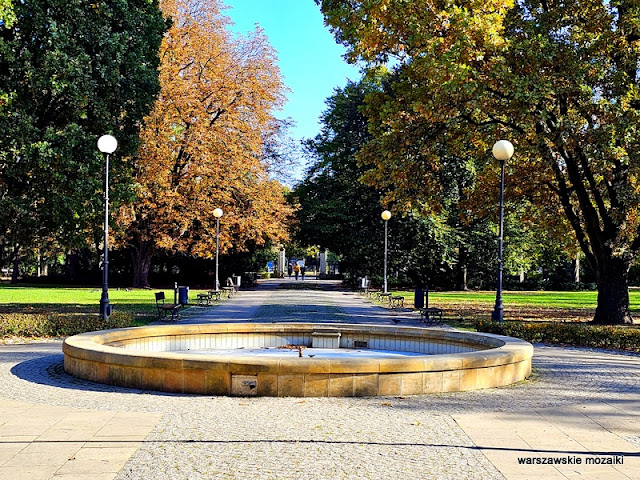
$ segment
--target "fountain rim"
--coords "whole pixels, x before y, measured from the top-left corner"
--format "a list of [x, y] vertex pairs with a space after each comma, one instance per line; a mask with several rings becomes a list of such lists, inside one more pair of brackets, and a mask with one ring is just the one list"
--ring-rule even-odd
[[[235, 323], [156, 325], [82, 333], [68, 338], [63, 343], [64, 356], [84, 361], [142, 368], [176, 368], [176, 362], [180, 362], [180, 368], [195, 369], [227, 368], [239, 371], [247, 368], [262, 369], [281, 374], [287, 373], [328, 374], [356, 372], [360, 374], [393, 372], [400, 373], [486, 368], [529, 361], [533, 354], [533, 346], [528, 342], [515, 338], [486, 333], [404, 326], [390, 326], [375, 324], [314, 323], [280, 322], [271, 324], [261, 323]], [[459, 353], [428, 354], [399, 358], [377, 358], [367, 357], [357, 358], [261, 357], [253, 355], [242, 355], [242, 349], [232, 355], [212, 355], [123, 349], [118, 345], [139, 338], [227, 334], [246, 334], [311, 333], [320, 331], [329, 331], [422, 338], [443, 342], [449, 342], [486, 347], [475, 351]]]

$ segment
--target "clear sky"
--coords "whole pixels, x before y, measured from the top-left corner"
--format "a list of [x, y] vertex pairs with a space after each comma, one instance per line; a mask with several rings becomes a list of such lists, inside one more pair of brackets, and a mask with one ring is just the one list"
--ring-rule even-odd
[[343, 87], [348, 79], [356, 81], [360, 78], [358, 67], [348, 64], [342, 59], [345, 49], [336, 43], [328, 28], [324, 26], [322, 13], [313, 0], [223, 0], [229, 8], [225, 12], [235, 24], [233, 30], [242, 33], [254, 30], [257, 23], [269, 38], [271, 44], [278, 53], [279, 65], [286, 84], [291, 90], [285, 109], [276, 116], [282, 118], [291, 117], [297, 124], [291, 135], [297, 139], [314, 137], [319, 131], [318, 117], [326, 108], [324, 100], [332, 94], [335, 87]]

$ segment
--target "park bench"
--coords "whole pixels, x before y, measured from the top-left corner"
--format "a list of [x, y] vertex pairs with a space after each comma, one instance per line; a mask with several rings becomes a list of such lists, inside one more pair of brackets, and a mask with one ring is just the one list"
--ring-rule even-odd
[[238, 289], [231, 278], [229, 277], [226, 282], [226, 286], [221, 288], [221, 290], [227, 294], [227, 298], [232, 298], [232, 296], [238, 292]]
[[386, 301], [390, 303], [391, 301], [392, 294], [390, 293], [379, 293], [378, 295], [378, 299], [382, 302], [386, 300]]
[[165, 295], [163, 291], [155, 293], [156, 304], [158, 311], [158, 318], [159, 320], [171, 313], [171, 320], [179, 320], [179, 312], [183, 306], [180, 304], [171, 304], [165, 303]]
[[439, 308], [430, 307], [432, 308], [420, 308], [421, 322], [427, 324], [442, 324], [443, 310]]
[[372, 298], [375, 296], [376, 298], [381, 292], [381, 290], [377, 288], [369, 288], [366, 293], [367, 297]]
[[204, 306], [208, 306], [212, 304], [213, 300], [218, 301], [220, 300], [222, 291], [217, 290], [211, 290], [207, 293], [203, 293], [197, 294], [197, 305]]
[[390, 306], [392, 308], [403, 308], [404, 306], [404, 301], [405, 297], [403, 296], [391, 296], [389, 300]]
[[197, 294], [197, 305], [200, 306], [205, 306], [210, 305], [211, 301], [211, 299], [208, 293], [200, 293], [202, 294]]

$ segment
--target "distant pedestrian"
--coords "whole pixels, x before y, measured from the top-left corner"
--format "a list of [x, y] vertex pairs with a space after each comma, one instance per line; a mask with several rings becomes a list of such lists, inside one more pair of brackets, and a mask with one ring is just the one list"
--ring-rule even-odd
[[293, 268], [291, 264], [289, 262], [288, 267], [288, 275], [290, 279], [291, 277], [293, 272]]
[[295, 279], [297, 281], [299, 276], [300, 270], [300, 266], [296, 263], [294, 267]]
[[303, 282], [305, 278], [306, 268], [304, 264], [301, 268], [301, 278]]

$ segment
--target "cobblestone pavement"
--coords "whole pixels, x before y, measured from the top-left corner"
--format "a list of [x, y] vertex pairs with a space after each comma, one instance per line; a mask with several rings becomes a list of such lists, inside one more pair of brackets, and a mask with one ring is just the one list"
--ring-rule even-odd
[[[587, 478], [638, 478], [630, 468], [598, 471], [590, 477], [591, 470], [553, 471], [517, 468], [501, 456], [504, 452], [541, 456], [545, 451], [517, 430], [529, 418], [551, 418], [543, 412], [563, 412], [567, 409], [604, 407], [624, 413], [625, 430], [618, 434], [615, 426], [603, 426], [607, 433], [615, 433], [622, 444], [611, 447], [625, 454], [627, 468], [640, 458], [640, 429], [636, 429], [640, 415], [640, 356], [584, 349], [536, 346], [533, 377], [521, 384], [497, 389], [461, 393], [403, 397], [337, 398], [239, 398], [178, 395], [132, 390], [95, 384], [72, 377], [63, 372], [60, 343], [0, 346], [0, 398], [98, 411], [113, 410], [163, 415], [157, 426], [114, 478], [118, 479], [415, 479]], [[239, 297], [209, 309], [189, 309], [182, 322], [255, 321], [318, 321], [417, 324], [417, 316], [404, 312], [390, 312], [350, 293], [306, 287], [283, 288], [273, 281], [261, 290], [242, 292]], [[513, 449], [493, 446], [487, 434], [498, 419], [504, 426], [516, 418], [514, 433], [527, 445]], [[569, 454], [581, 445], [577, 442], [571, 451], [560, 442], [552, 454]], [[599, 453], [614, 452], [604, 443]], [[535, 424], [527, 426], [533, 431], [539, 431]], [[498, 431], [496, 438], [507, 433]]]
[[199, 307], [188, 309], [183, 316], [182, 323], [225, 322], [231, 321], [236, 322], [262, 321], [267, 322], [293, 322], [297, 321], [347, 323], [371, 323], [415, 325], [419, 323], [418, 315], [405, 309], [394, 310], [375, 305], [358, 295], [340, 290], [338, 281], [326, 281], [306, 280], [305, 282], [286, 279], [263, 282], [258, 290], [241, 292], [240, 296], [210, 308], [206, 307]]

